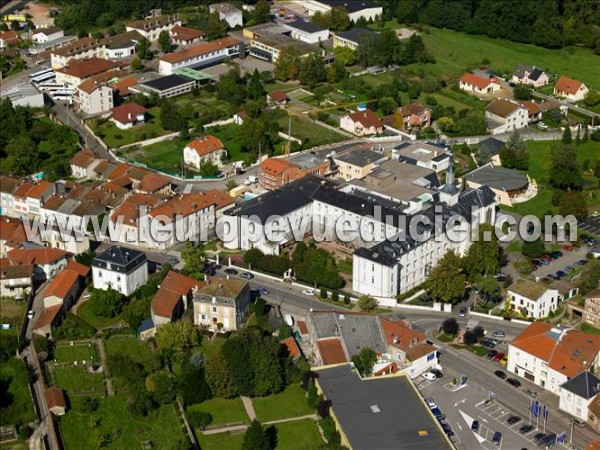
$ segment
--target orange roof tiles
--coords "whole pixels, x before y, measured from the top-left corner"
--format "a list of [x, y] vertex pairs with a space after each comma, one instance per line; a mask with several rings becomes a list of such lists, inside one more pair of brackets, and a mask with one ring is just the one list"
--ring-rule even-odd
[[182, 297], [186, 297], [193, 288], [197, 288], [203, 286], [204, 282], [195, 280], [173, 271], [169, 271], [160, 288], [153, 298], [151, 305], [152, 312], [157, 316], [172, 318], [174, 311], [178, 304], [182, 301]]
[[74, 271], [65, 269], [59, 272], [53, 279], [46, 290], [44, 294], [44, 298], [52, 297], [56, 297], [60, 299], [64, 299], [79, 279], [79, 274]]
[[205, 34], [203, 31], [199, 30], [178, 25], [175, 25], [170, 31], [171, 36], [176, 39], [181, 40], [187, 41], [196, 39], [205, 36]]
[[92, 268], [88, 266], [77, 262], [77, 261], [72, 260], [67, 263], [65, 270], [70, 270], [75, 272], [79, 275], [85, 278], [86, 277], [88, 276]]
[[220, 209], [232, 204], [235, 202], [234, 198], [225, 192], [220, 191], [216, 189], [211, 189], [204, 194], [209, 200], [215, 204], [215, 209]]
[[203, 156], [223, 148], [222, 142], [216, 137], [212, 135], [205, 135], [207, 136], [197, 138], [187, 144], [187, 147], [191, 148], [196, 151], [199, 156]]
[[18, 186], [16, 190], [14, 191], [13, 196], [15, 197], [22, 198], [26, 198], [29, 191], [33, 188], [34, 184], [30, 182], [25, 182]]
[[112, 109], [112, 118], [119, 122], [124, 124], [134, 122], [137, 120], [137, 116], [142, 114], [146, 114], [148, 110], [142, 106], [135, 103], [126, 103], [124, 104]]
[[89, 37], [84, 37], [73, 42], [67, 45], [57, 49], [51, 51], [51, 53], [56, 55], [63, 56], [67, 56], [82, 52], [89, 49], [98, 47], [100, 45], [100, 41], [96, 39]]
[[19, 38], [18, 34], [13, 30], [7, 30], [9, 31], [0, 32], [0, 38], [4, 41], [18, 40]]
[[242, 43], [240, 40], [232, 37], [226, 37], [221, 39], [199, 44], [195, 46], [176, 52], [164, 55], [159, 59], [171, 63], [175, 63], [187, 60], [196, 57], [238, 45]]
[[380, 319], [381, 326], [387, 344], [392, 345], [406, 352], [417, 344], [426, 339], [426, 336], [421, 332], [411, 329], [403, 322], [393, 322], [382, 317]]
[[208, 199], [206, 195], [198, 193], [192, 193], [188, 194], [184, 194], [173, 198], [153, 209], [150, 213], [151, 217], [164, 216], [171, 221], [173, 221], [177, 215], [187, 216], [207, 207], [214, 203]]
[[163, 281], [161, 286], [179, 293], [183, 296], [188, 295], [190, 291], [194, 288], [198, 288], [206, 284], [202, 281], [195, 280], [179, 273], [171, 270], [167, 275]]
[[111, 215], [111, 218], [115, 223], [119, 217], [123, 217], [122, 223], [125, 225], [133, 225], [137, 226], [137, 222], [140, 217], [140, 211], [143, 206], [148, 210], [155, 206], [164, 198], [156, 194], [145, 194], [135, 193], [126, 199]]
[[21, 220], [4, 216], [0, 216], [0, 240], [5, 241], [8, 245], [13, 246], [20, 243], [28, 241], [25, 231], [24, 227]]
[[347, 359], [343, 347], [341, 340], [338, 338], [329, 338], [325, 339], [317, 340], [317, 344], [323, 365], [330, 365], [342, 363], [347, 362]]
[[89, 93], [93, 92], [96, 89], [107, 84], [111, 80], [121, 77], [123, 73], [120, 69], [114, 69], [98, 74], [86, 79], [77, 86], [77, 89], [84, 92]]
[[308, 328], [305, 321], [297, 321], [296, 324], [300, 334], [305, 335], [309, 333]]
[[129, 88], [137, 85], [138, 81], [135, 77], [131, 76], [117, 81], [111, 85], [111, 86], [114, 91], [118, 91], [121, 96], [126, 96], [130, 94]]
[[357, 122], [361, 124], [366, 128], [370, 128], [372, 127], [379, 128], [383, 126], [382, 121], [377, 117], [373, 111], [367, 109], [367, 110], [363, 111], [359, 111], [351, 114], [349, 116], [353, 122]]
[[75, 154], [71, 159], [69, 164], [78, 167], [87, 168], [96, 158], [95, 153], [90, 149], [83, 149]]
[[461, 82], [475, 86], [479, 88], [479, 89], [483, 89], [487, 88], [490, 84], [495, 83], [495, 78], [483, 78], [475, 75], [471, 73], [465, 73], [460, 79]]
[[39, 329], [54, 324], [56, 320], [59, 316], [62, 310], [62, 304], [58, 304], [52, 306], [45, 309], [44, 312], [35, 323], [35, 329]]
[[169, 185], [171, 181], [168, 177], [155, 173], [148, 173], [143, 177], [139, 183], [136, 188], [137, 190], [152, 193], [164, 188]]
[[41, 181], [33, 186], [29, 191], [27, 194], [28, 199], [29, 198], [34, 198], [38, 199], [51, 188], [52, 188], [53, 184], [49, 182], [45, 181]]
[[83, 60], [77, 60], [73, 59], [69, 61], [68, 65], [58, 70], [58, 72], [81, 79], [87, 78], [115, 68], [120, 67], [120, 63], [100, 58], [94, 57]]
[[296, 169], [300, 168], [295, 164], [282, 159], [274, 158], [269, 158], [260, 163], [260, 166], [262, 171], [271, 175], [277, 175], [283, 173], [285, 170], [293, 168]]
[[7, 255], [12, 264], [49, 264], [64, 258], [65, 258], [68, 253], [60, 249], [41, 247], [43, 248], [14, 249], [8, 252]]
[[298, 345], [293, 337], [290, 337], [280, 341], [280, 344], [284, 345], [287, 349], [289, 353], [289, 356], [293, 359], [300, 355], [300, 349]]
[[279, 90], [271, 91], [268, 95], [272, 100], [277, 102], [280, 103], [286, 101], [290, 100], [289, 99], [288, 95], [284, 92]]
[[50, 410], [56, 407], [66, 408], [66, 403], [64, 395], [62, 389], [55, 387], [51, 387], [46, 390], [45, 395], [47, 405]]
[[583, 84], [577, 80], [565, 76], [561, 76], [556, 83], [554, 89], [558, 92], [563, 92], [567, 94], [572, 94], [570, 95], [576, 94]]

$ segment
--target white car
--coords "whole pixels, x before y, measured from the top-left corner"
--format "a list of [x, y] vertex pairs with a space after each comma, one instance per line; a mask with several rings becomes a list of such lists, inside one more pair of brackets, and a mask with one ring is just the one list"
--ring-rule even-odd
[[437, 379], [436, 375], [431, 372], [426, 372], [422, 374], [422, 377], [426, 380], [430, 381], [434, 381]]
[[28, 319], [32, 319], [34, 317], [35, 313], [33, 310], [29, 310], [27, 314]]
[[315, 289], [310, 288], [302, 291], [302, 292], [304, 295], [313, 296], [315, 295]]
[[253, 184], [257, 182], [257, 180], [256, 176], [248, 176], [242, 180], [241, 183], [246, 186], [252, 185]]
[[537, 125], [540, 129], [547, 130], [548, 128], [548, 126], [543, 122], [539, 122]]

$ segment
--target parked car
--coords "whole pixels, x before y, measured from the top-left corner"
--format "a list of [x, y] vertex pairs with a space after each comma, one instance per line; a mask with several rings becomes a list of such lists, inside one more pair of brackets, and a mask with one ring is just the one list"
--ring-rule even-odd
[[555, 276], [561, 278], [565, 277], [566, 275], [566, 273], [564, 271], [560, 270], [556, 272]]
[[304, 295], [313, 296], [315, 295], [315, 289], [309, 288], [302, 291], [302, 292]]
[[520, 427], [519, 430], [518, 430], [520, 434], [526, 434], [533, 430], [535, 427], [532, 425], [528, 424]]
[[505, 356], [499, 361], [500, 365], [505, 366], [507, 365], [507, 357]]
[[467, 314], [467, 309], [463, 307], [461, 309], [460, 307], [459, 314], [458, 312], [459, 317], [465, 317]]
[[252, 273], [248, 272], [244, 272], [240, 274], [240, 277], [247, 280], [250, 280], [254, 278], [254, 275]]
[[443, 378], [443, 374], [440, 370], [436, 369], [431, 369], [430, 372], [435, 375], [437, 379]]
[[548, 127], [544, 122], [540, 122], [536, 125], [539, 126], [537, 127], [543, 130], [547, 130], [548, 128]]
[[502, 436], [501, 432], [497, 431], [493, 434], [491, 441], [493, 445], [498, 446], [499, 446], [502, 440]]
[[446, 435], [450, 437], [454, 435], [454, 433], [451, 427], [448, 423], [444, 422], [440, 422], [442, 428]]
[[563, 256], [563, 253], [560, 251], [554, 251], [550, 253], [550, 255], [553, 259], [557, 259]]
[[522, 420], [520, 417], [516, 416], [511, 416], [507, 419], [507, 423], [510, 425], [513, 425], [521, 421]]
[[517, 388], [518, 388], [521, 386], [521, 382], [519, 380], [512, 378], [507, 378], [506, 381], [513, 386]]
[[430, 409], [438, 408], [438, 406], [435, 402], [434, 399], [430, 398], [425, 398], [424, 400], [426, 404], [427, 404]]
[[543, 447], [548, 448], [553, 446], [556, 444], [556, 440], [557, 436], [555, 433], [550, 433], [545, 435], [537, 440], [538, 444], [538, 447]]
[[29, 310], [27, 314], [28, 319], [32, 319], [34, 317], [35, 313], [33, 310]]
[[496, 370], [494, 373], [496, 376], [502, 379], [506, 379], [507, 375], [503, 371], [499, 370]]
[[495, 331], [492, 333], [492, 337], [496, 338], [501, 339], [505, 338], [505, 333], [502, 331]]
[[566, 251], [571, 251], [573, 250], [573, 246], [571, 245], [564, 245], [563, 244], [562, 249]]
[[477, 432], [479, 429], [479, 427], [480, 425], [478, 420], [475, 420], [472, 422], [471, 429], [473, 432]]
[[493, 358], [498, 354], [498, 351], [491, 349], [486, 355], [487, 358], [491, 360]]
[[492, 341], [487, 339], [486, 339], [480, 342], [481, 347], [482, 346], [490, 349], [494, 347], [497, 344]]
[[270, 292], [267, 288], [261, 287], [258, 290], [259, 294], [262, 295], [268, 295]]
[[256, 183], [258, 181], [256, 176], [248, 176], [242, 180], [241, 183], [246, 186]]
[[422, 377], [426, 380], [430, 381], [434, 381], [437, 379], [436, 375], [431, 372], [426, 372], [422, 374]]
[[504, 358], [505, 354], [502, 352], [498, 352], [492, 359], [493, 362], [500, 362], [501, 359]]
[[439, 407], [435, 407], [437, 408], [431, 408], [431, 411], [434, 416], [435, 417], [439, 420], [441, 420], [445, 419], [446, 416], [445, 416]]
[[228, 268], [224, 270], [225, 274], [230, 275], [237, 275], [238, 273], [239, 272], [235, 269], [231, 268]]
[[536, 433], [533, 438], [535, 441], [539, 441], [542, 438], [546, 436], [546, 434], [544, 433]]

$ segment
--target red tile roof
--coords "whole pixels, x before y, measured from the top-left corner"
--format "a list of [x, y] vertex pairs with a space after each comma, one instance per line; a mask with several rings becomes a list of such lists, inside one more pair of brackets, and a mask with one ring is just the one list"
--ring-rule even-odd
[[95, 153], [90, 149], [83, 149], [75, 154], [71, 159], [69, 164], [78, 167], [87, 168], [96, 158]]
[[297, 321], [296, 324], [300, 334], [305, 335], [309, 333], [308, 328], [305, 321]]
[[[600, 450], [600, 440], [594, 440], [587, 444], [587, 445], [584, 450]], [[600, 394], [598, 394], [590, 405], [590, 411], [592, 408], [592, 404], [600, 404]], [[600, 408], [594, 408], [594, 413], [598, 418], [600, 413]]]
[[96, 39], [89, 37], [84, 37], [73, 42], [67, 45], [57, 49], [51, 51], [51, 54], [62, 56], [67, 56], [75, 54], [80, 53], [89, 49], [98, 47], [100, 45], [100, 41]]
[[293, 359], [300, 355], [300, 349], [298, 345], [293, 337], [290, 337], [280, 341], [280, 344], [284, 345], [287, 349], [289, 353], [289, 356]]
[[289, 98], [285, 92], [278, 90], [269, 93], [268, 96], [274, 101], [279, 103], [290, 100], [289, 99]]
[[34, 264], [43, 265], [52, 263], [66, 257], [67, 252], [59, 249], [42, 247], [44, 248], [14, 249], [8, 252], [7, 255], [12, 264]]
[[57, 274], [53, 279], [46, 290], [44, 294], [44, 298], [55, 297], [62, 299], [66, 297], [73, 287], [77, 282], [79, 278], [79, 274], [75, 271], [64, 269]]
[[52, 188], [52, 183], [45, 181], [41, 181], [33, 186], [29, 191], [27, 194], [27, 197], [30, 198], [40, 199], [48, 190]]
[[35, 324], [35, 328], [33, 329], [38, 329], [43, 328], [47, 326], [55, 324], [56, 321], [60, 314], [62, 310], [62, 304], [57, 304], [45, 309], [43, 314], [39, 317]]
[[208, 135], [201, 137], [197, 138], [187, 144], [187, 147], [191, 148], [196, 151], [199, 156], [203, 156], [223, 148], [222, 142], [216, 137], [212, 135]]
[[73, 260], [72, 260], [67, 263], [65, 270], [70, 270], [75, 272], [79, 275], [85, 278], [86, 277], [88, 276], [92, 268], [88, 266], [77, 262]]
[[169, 220], [173, 221], [177, 215], [187, 216], [208, 207], [212, 204], [214, 204], [206, 195], [198, 193], [190, 193], [174, 197], [150, 211], [151, 217], [166, 216]]
[[329, 338], [325, 339], [317, 340], [317, 344], [323, 365], [330, 365], [342, 363], [347, 362], [347, 359], [343, 347], [341, 340], [338, 338]]
[[123, 217], [122, 223], [125, 225], [136, 226], [140, 217], [140, 211], [142, 207], [145, 207], [147, 211], [158, 204], [164, 198], [157, 194], [145, 194], [135, 193], [126, 199], [111, 215], [111, 219], [113, 222], [117, 222], [118, 218]]
[[296, 164], [289, 162], [283, 159], [273, 158], [269, 158], [261, 162], [260, 166], [262, 171], [271, 175], [278, 175], [282, 173], [286, 170], [290, 168], [299, 168]]
[[10, 31], [0, 32], [0, 38], [4, 41], [18, 40], [19, 38], [18, 34], [13, 30], [8, 30]]
[[202, 281], [195, 280], [179, 273], [171, 270], [167, 275], [163, 281], [161, 286], [179, 293], [180, 295], [184, 296], [188, 295], [193, 288], [199, 288], [206, 284]]
[[359, 111], [351, 114], [349, 116], [354, 123], [358, 122], [366, 128], [370, 128], [373, 127], [377, 128], [381, 128], [383, 125], [382, 121], [377, 117], [373, 111], [367, 109], [367, 110], [363, 111]]
[[163, 55], [160, 59], [170, 63], [175, 63], [183, 61], [203, 55], [241, 44], [243, 42], [238, 39], [231, 37], [226, 37], [221, 39], [199, 44], [177, 52]]
[[220, 209], [232, 204], [235, 202], [234, 198], [225, 192], [220, 191], [216, 189], [211, 189], [205, 193], [206, 197], [215, 204], [215, 209]]
[[147, 114], [148, 110], [142, 106], [135, 103], [126, 103], [124, 104], [112, 109], [112, 118], [121, 123], [124, 124], [135, 122], [137, 120], [136, 116], [143, 114]]
[[129, 88], [138, 85], [138, 80], [133, 76], [123, 78], [113, 83], [111, 86], [114, 91], [118, 91], [120, 96], [126, 96], [130, 94]]
[[198, 288], [204, 285], [204, 282], [195, 280], [173, 271], [170, 271], [163, 281], [160, 288], [152, 299], [151, 307], [153, 314], [163, 317], [172, 318], [174, 311], [178, 304], [182, 301], [182, 297], [187, 297], [193, 288]]
[[178, 25], [175, 25], [170, 31], [171, 36], [176, 39], [181, 40], [188, 41], [203, 37], [206, 35], [203, 31], [199, 30]]
[[169, 185], [171, 181], [168, 177], [155, 173], [147, 173], [141, 180], [136, 189], [143, 192], [153, 193], [160, 190]]
[[83, 60], [79, 60], [73, 59], [68, 62], [68, 65], [58, 70], [59, 72], [72, 76], [76, 78], [83, 79], [120, 67], [120, 63], [100, 58], [94, 57]]
[[382, 317], [381, 316], [380, 321], [386, 342], [388, 345], [392, 345], [397, 348], [405, 352], [408, 352], [410, 348], [415, 346], [426, 339], [426, 336], [421, 332], [411, 329], [403, 322], [393, 322]]
[[88, 94], [100, 87], [107, 85], [110, 80], [116, 79], [123, 76], [123, 72], [119, 69], [113, 69], [93, 76], [86, 79], [77, 86], [78, 90], [88, 93]]
[[400, 115], [404, 117], [412, 115], [416, 115], [419, 116], [424, 114], [427, 110], [427, 108], [422, 105], [422, 104], [418, 102], [403, 106], [399, 109], [399, 111]]
[[51, 387], [46, 390], [45, 395], [47, 405], [50, 410], [55, 407], [66, 408], [66, 403], [63, 391], [59, 388], [55, 387]]
[[13, 194], [14, 197], [22, 198], [26, 198], [29, 191], [33, 188], [34, 184], [30, 182], [25, 182], [20, 185], [16, 189]]
[[491, 84], [496, 82], [495, 78], [483, 78], [475, 75], [471, 73], [465, 73], [460, 79], [461, 82], [475, 86], [481, 89], [485, 89]]
[[23, 227], [21, 220], [4, 216], [0, 216], [0, 240], [5, 241], [6, 245], [13, 247], [21, 243], [28, 241], [24, 226]]
[[561, 76], [556, 83], [554, 88], [556, 92], [563, 92], [571, 95], [576, 94], [583, 84], [576, 80], [565, 76]]

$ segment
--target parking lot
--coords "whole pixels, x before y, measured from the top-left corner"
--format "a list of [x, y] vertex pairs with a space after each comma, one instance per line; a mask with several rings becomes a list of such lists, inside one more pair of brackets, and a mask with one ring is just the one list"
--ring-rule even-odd
[[569, 266], [575, 266], [578, 261], [587, 259], [585, 258], [590, 249], [587, 245], [583, 245], [579, 248], [574, 248], [570, 250], [561, 249], [562, 256], [556, 259], [553, 259], [549, 264], [540, 266], [533, 274], [538, 277], [542, 278], [547, 276], [556, 274], [559, 271], [564, 271]]
[[581, 231], [599, 236], [600, 236], [600, 215], [595, 217], [590, 216], [586, 218], [583, 222], [579, 223], [578, 227]]

